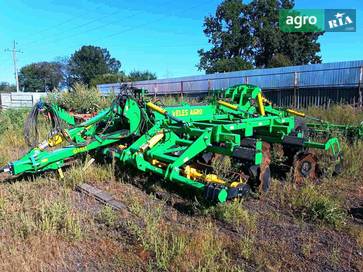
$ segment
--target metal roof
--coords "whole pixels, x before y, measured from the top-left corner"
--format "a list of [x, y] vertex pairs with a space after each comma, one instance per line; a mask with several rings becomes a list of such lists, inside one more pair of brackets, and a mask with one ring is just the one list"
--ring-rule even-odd
[[[277, 68], [247, 70], [224, 73], [217, 73], [213, 74], [172, 78], [133, 82], [128, 83], [136, 87], [147, 89], [151, 93], [159, 94], [188, 93], [199, 93], [217, 89], [223, 89], [237, 84], [246, 83], [257, 85], [263, 89], [277, 89], [290, 88], [296, 86], [300, 88], [316, 86], [322, 87], [335, 86], [357, 86], [362, 80], [363, 59], [354, 61], [348, 61], [332, 63], [302, 65]], [[98, 85], [98, 89], [103, 93], [118, 92], [121, 83], [115, 83], [113, 84], [104, 84]]]

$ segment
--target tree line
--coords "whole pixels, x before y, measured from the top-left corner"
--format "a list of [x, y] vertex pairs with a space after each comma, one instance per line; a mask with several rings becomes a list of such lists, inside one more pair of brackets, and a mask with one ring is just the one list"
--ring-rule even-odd
[[19, 83], [21, 91], [36, 92], [46, 92], [61, 88], [67, 88], [73, 86], [76, 82], [90, 86], [96, 86], [97, 84], [144, 80], [151, 79], [156, 79], [156, 75], [148, 71], [133, 71], [127, 74], [121, 70], [121, 62], [115, 58], [111, 56], [110, 52], [105, 48], [89, 45], [87, 45], [74, 52], [69, 58], [51, 62], [38, 62], [27, 65], [21, 68], [19, 72]]
[[[218, 6], [214, 15], [207, 16], [204, 20], [204, 33], [212, 47], [208, 50], [201, 49], [197, 51], [200, 57], [198, 69], [208, 73], [226, 72], [258, 68], [278, 67], [314, 63], [321, 63], [320, 46], [318, 38], [325, 33], [320, 32], [310, 33], [282, 33], [279, 28], [279, 9], [292, 9], [294, 5], [294, 0], [253, 0], [246, 4], [239, 0], [224, 0]], [[43, 62], [33, 63], [22, 67], [19, 73], [20, 86], [23, 91], [50, 91], [54, 89], [71, 86], [75, 83], [80, 83], [91, 86], [103, 83], [109, 83], [156, 79], [156, 74], [149, 71], [134, 71], [127, 74], [121, 70], [121, 62], [111, 56], [109, 51], [105, 48], [90, 45], [82, 47], [71, 55], [69, 59], [51, 62]], [[14, 87], [6, 83], [0, 83], [0, 91], [14, 90]]]
[[[121, 62], [115, 58], [111, 57], [110, 52], [105, 48], [90, 45], [83, 46], [68, 58], [61, 59], [56, 61], [46, 62], [47, 61], [32, 63], [21, 68], [19, 72], [19, 83], [21, 91], [30, 92], [46, 92], [64, 88], [72, 87], [75, 83], [79, 83], [90, 86], [95, 86], [104, 83], [126, 82], [156, 79], [156, 74], [149, 71], [140, 71], [134, 70], [127, 74], [121, 70]], [[16, 91], [16, 87], [6, 82], [0, 82], [0, 92], [12, 92]]]

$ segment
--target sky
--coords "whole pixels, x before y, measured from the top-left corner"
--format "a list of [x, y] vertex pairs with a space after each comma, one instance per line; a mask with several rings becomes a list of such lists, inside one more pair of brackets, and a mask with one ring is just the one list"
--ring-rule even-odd
[[[181, 1], [167, 0], [141, 1], [107, 0], [0, 0], [0, 81], [14, 82], [14, 73], [11, 53], [4, 50], [12, 48], [14, 39], [17, 43], [17, 49], [21, 51], [17, 56], [18, 68], [31, 63], [41, 61], [52, 61], [69, 56], [83, 45], [93, 45], [107, 48], [112, 56], [120, 60], [122, 64], [121, 69], [127, 72], [134, 70], [149, 70], [156, 73], [158, 78], [176, 77], [203, 74], [196, 66], [199, 62], [198, 49], [210, 47], [203, 33], [203, 21], [205, 16], [215, 13], [216, 8], [222, 0], [185, 0]], [[350, 33], [327, 33], [319, 39], [323, 62], [331, 62], [363, 59], [363, 0], [296, 0], [295, 8], [307, 8], [318, 9], [322, 8], [337, 9], [343, 9], [350, 8], [357, 9], [357, 31]]]

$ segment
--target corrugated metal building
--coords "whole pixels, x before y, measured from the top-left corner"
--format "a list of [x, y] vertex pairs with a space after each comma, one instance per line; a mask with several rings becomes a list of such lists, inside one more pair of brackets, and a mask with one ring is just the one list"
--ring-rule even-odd
[[[150, 94], [157, 95], [175, 94], [190, 95], [204, 95], [213, 90], [224, 89], [237, 84], [246, 83], [256, 85], [262, 88], [267, 96], [276, 103], [280, 105], [294, 104], [296, 107], [312, 105], [319, 105], [334, 102], [338, 102], [355, 103], [363, 99], [360, 97], [360, 89], [363, 82], [363, 60], [296, 66], [277, 68], [248, 70], [224, 73], [154, 80], [129, 83], [136, 87], [147, 89]], [[99, 90], [103, 93], [118, 92], [120, 85], [119, 83], [98, 85]]]

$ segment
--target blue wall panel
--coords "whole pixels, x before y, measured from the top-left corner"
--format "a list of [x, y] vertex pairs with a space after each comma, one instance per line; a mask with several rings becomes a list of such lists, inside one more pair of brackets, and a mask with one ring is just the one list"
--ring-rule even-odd
[[[332, 63], [284, 67], [280, 68], [260, 69], [240, 71], [233, 72], [175, 78], [144, 81], [129, 83], [133, 86], [146, 89], [152, 94], [177, 94], [182, 92], [186, 94], [193, 94], [204, 93], [209, 90], [224, 89], [237, 84], [244, 83], [254, 84], [264, 89], [278, 89], [293, 88], [295, 84], [300, 88], [314, 87], [315, 86], [321, 87], [344, 86], [358, 86], [361, 68], [363, 65], [363, 60], [352, 61]], [[104, 84], [98, 85], [98, 89], [103, 93], [118, 92], [120, 86], [119, 82], [114, 84]]]

